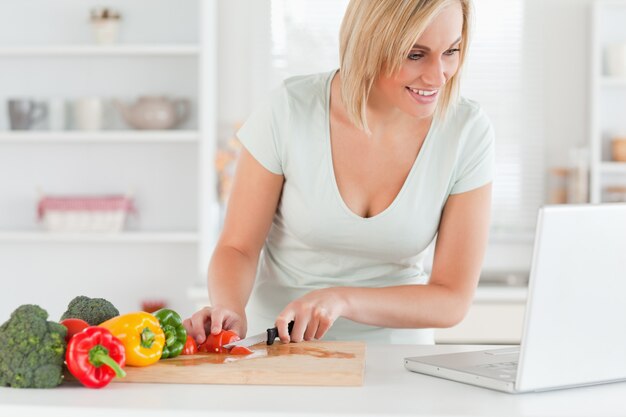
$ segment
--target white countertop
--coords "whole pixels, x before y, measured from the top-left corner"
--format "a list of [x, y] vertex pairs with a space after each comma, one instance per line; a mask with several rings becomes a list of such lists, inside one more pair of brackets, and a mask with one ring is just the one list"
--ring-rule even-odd
[[78, 416], [103, 417], [132, 415], [133, 417], [254, 416], [302, 415], [306, 416], [361, 415], [377, 416], [394, 415], [429, 416], [499, 416], [626, 416], [626, 383], [620, 383], [540, 393], [512, 395], [405, 371], [403, 357], [476, 349], [480, 346], [441, 345], [437, 346], [369, 345], [367, 349], [365, 384], [361, 387], [236, 386], [232, 385], [190, 385], [113, 383], [100, 390], [88, 389], [78, 385], [66, 383], [56, 389], [38, 390], [0, 388], [0, 417], [22, 416], [71, 417]]

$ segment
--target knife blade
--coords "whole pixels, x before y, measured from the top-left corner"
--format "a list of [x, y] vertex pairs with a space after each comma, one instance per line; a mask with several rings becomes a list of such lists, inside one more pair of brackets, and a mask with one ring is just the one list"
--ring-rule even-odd
[[[264, 332], [251, 336], [245, 338], [238, 341], [227, 344], [222, 347], [229, 349], [238, 346], [249, 347], [265, 341], [267, 345], [272, 345], [278, 336], [278, 331], [277, 327], [272, 327], [274, 328], [269, 328]], [[294, 325], [294, 321], [291, 321], [288, 325], [288, 331], [290, 335]]]

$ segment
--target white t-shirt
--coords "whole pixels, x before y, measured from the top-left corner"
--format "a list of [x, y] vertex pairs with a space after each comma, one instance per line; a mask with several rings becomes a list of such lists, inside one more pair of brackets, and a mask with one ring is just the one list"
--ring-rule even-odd
[[[477, 104], [463, 98], [443, 123], [433, 122], [420, 151], [398, 195], [388, 208], [372, 218], [362, 218], [349, 209], [339, 193], [333, 169], [329, 131], [329, 108], [330, 86], [334, 72], [289, 78], [272, 93], [269, 101], [255, 110], [236, 135], [254, 158], [270, 171], [285, 176], [282, 195], [261, 255], [254, 289], [247, 310], [250, 335], [272, 326], [277, 316], [288, 303], [315, 289], [335, 286], [378, 287], [427, 283], [428, 275], [422, 268], [426, 250], [436, 235], [442, 211], [449, 195], [471, 190], [492, 182], [494, 159], [494, 134], [489, 120]], [[363, 340], [382, 343], [433, 343], [432, 329], [404, 329], [382, 328], [364, 325], [340, 317], [325, 336], [324, 340]]]

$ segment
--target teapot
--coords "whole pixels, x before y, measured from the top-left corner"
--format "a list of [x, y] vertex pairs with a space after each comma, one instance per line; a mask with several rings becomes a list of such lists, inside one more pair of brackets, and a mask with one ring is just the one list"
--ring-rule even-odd
[[128, 105], [118, 100], [114, 100], [115, 105], [128, 125], [136, 129], [146, 129], [150, 130], [169, 129], [173, 128], [179, 125], [189, 117], [190, 109], [190, 100], [186, 99], [172, 99], [162, 96], [142, 96], [137, 99], [135, 103]]

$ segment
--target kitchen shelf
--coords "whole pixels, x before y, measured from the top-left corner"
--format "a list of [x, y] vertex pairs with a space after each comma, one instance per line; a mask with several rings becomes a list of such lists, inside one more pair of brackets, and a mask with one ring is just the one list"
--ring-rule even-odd
[[626, 78], [619, 69], [611, 68], [605, 65], [609, 46], [623, 41], [626, 37], [626, 27], [623, 23], [626, 18], [626, 0], [612, 1], [592, 1], [591, 10], [590, 30], [589, 91], [590, 104], [589, 109], [589, 132], [590, 202], [594, 204], [604, 203], [607, 196], [606, 190], [607, 186], [626, 186], [626, 178], [618, 178], [626, 173], [626, 162], [613, 162], [607, 159], [607, 152], [611, 147], [610, 141], [614, 135], [626, 130], [626, 120], [623, 116], [623, 109], [626, 98]]
[[613, 77], [603, 76], [601, 80], [601, 84], [604, 86], [609, 87], [626, 87], [626, 77]]
[[9, 47], [0, 47], [0, 57], [29, 57], [52, 56], [86, 56], [90, 57], [97, 56], [138, 56], [142, 57], [151, 56], [196, 56], [200, 54], [201, 46], [194, 44], [129, 44], [123, 45], [47, 45], [31, 46]]
[[611, 173], [626, 174], [626, 162], [602, 162], [600, 166], [601, 169], [603, 173]]
[[524, 303], [527, 300], [528, 290], [527, 286], [500, 285], [486, 284], [479, 284], [475, 293], [474, 300], [480, 302], [497, 302], [501, 303], [510, 302]]
[[200, 138], [200, 132], [193, 130], [168, 131], [158, 130], [140, 131], [126, 130], [112, 131], [99, 131], [95, 132], [83, 131], [20, 131], [0, 132], [0, 143], [81, 143], [126, 143], [130, 144], [145, 143], [170, 143], [174, 144], [181, 143], [197, 143]]
[[[111, 45], [98, 45], [90, 41], [93, 34], [87, 20], [93, 2], [69, 0], [0, 1], [0, 12], [11, 19], [0, 27], [0, 61], [4, 67], [0, 83], [4, 104], [11, 99], [31, 99], [49, 104], [48, 112], [54, 113], [54, 101], [66, 103], [64, 114], [72, 126], [78, 125], [75, 102], [80, 98], [97, 97], [103, 100], [102, 121], [109, 129], [94, 131], [68, 130], [56, 131], [46, 129], [51, 119], [38, 121], [39, 130], [9, 131], [10, 117], [5, 108], [0, 127], [0, 166], [6, 180], [1, 181], [0, 212], [4, 223], [0, 228], [0, 263], [8, 274], [18, 278], [10, 292], [0, 296], [0, 316], [9, 315], [12, 303], [28, 303], [45, 296], [47, 311], [63, 311], [67, 300], [47, 295], [61, 293], [66, 288], [79, 288], [81, 293], [101, 296], [103, 279], [113, 288], [123, 286], [127, 291], [115, 294], [116, 304], [129, 311], [137, 306], [143, 297], [166, 298], [171, 308], [183, 310], [188, 303], [185, 289], [204, 277], [218, 231], [220, 211], [212, 207], [218, 202], [214, 158], [217, 145], [217, 69], [218, 1], [135, 0], [107, 5], [123, 7], [122, 42]], [[140, 224], [118, 233], [56, 233], [45, 231], [34, 217], [35, 188], [54, 191], [59, 195], [100, 195], [105, 193], [135, 190], [142, 196]], [[124, 118], [108, 104], [112, 96], [126, 101], [144, 95], [160, 95], [188, 99], [191, 104], [189, 121], [178, 130], [135, 130], [123, 124]], [[46, 25], [52, 15], [63, 25]], [[171, 278], [176, 277], [177, 286], [171, 287]]]
[[8, 232], [0, 232], [0, 243], [122, 243], [189, 244], [196, 244], [199, 240], [198, 234], [193, 232], [131, 232], [109, 233], [57, 233], [37, 231], [28, 231]]

